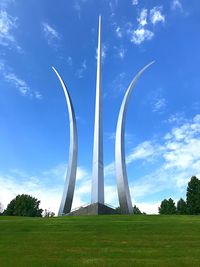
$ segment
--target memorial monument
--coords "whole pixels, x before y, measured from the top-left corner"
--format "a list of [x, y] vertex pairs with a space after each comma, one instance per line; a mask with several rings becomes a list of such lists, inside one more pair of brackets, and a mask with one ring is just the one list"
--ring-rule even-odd
[[[77, 133], [76, 118], [71, 98], [66, 86], [60, 75], [54, 67], [53, 68], [63, 88], [67, 104], [69, 116], [70, 134], [70, 141], [68, 165], [64, 189], [58, 215], [64, 215], [115, 214], [116, 210], [104, 204], [104, 175], [103, 152], [103, 129], [102, 106], [101, 83], [101, 61], [102, 57], [101, 38], [101, 16], [99, 16], [98, 42], [97, 57], [97, 66], [96, 89], [95, 117], [94, 126], [93, 160], [92, 179], [91, 204], [85, 207], [82, 207], [74, 211], [71, 211], [76, 179], [77, 165], [78, 142]], [[116, 173], [117, 187], [120, 207], [122, 214], [128, 214], [132, 213], [132, 205], [126, 170], [124, 138], [125, 124], [125, 120], [128, 101], [136, 83], [142, 74], [153, 62], [151, 62], [144, 67], [134, 78], [130, 84], [126, 92], [122, 102], [118, 118], [116, 133], [115, 150], [115, 157]]]

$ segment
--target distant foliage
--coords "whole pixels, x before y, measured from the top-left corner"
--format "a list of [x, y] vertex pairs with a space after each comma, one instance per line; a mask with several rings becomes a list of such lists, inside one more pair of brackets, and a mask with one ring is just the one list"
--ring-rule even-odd
[[176, 210], [175, 201], [174, 203], [173, 199], [169, 198], [168, 200], [166, 199], [164, 199], [161, 203], [160, 207], [159, 208], [159, 214], [176, 214]]
[[135, 205], [133, 207], [133, 214], [138, 215], [142, 214], [142, 213], [139, 208]]
[[0, 201], [0, 215], [2, 215], [3, 211], [3, 205]]
[[119, 207], [115, 208], [115, 209], [118, 214], [122, 214], [121, 208]]
[[186, 201], [181, 198], [177, 203], [177, 214], [183, 215], [188, 213], [187, 206], [187, 205]]
[[193, 176], [188, 184], [187, 191], [187, 197], [186, 199], [188, 212], [190, 214], [196, 215], [194, 214], [200, 214], [200, 180], [195, 176]]
[[50, 211], [49, 209], [45, 209], [44, 211], [44, 215], [42, 216], [49, 218], [50, 217], [54, 217], [55, 215], [55, 213]]
[[187, 214], [196, 215], [200, 214], [200, 181], [196, 176], [192, 176], [188, 184], [186, 196], [186, 201], [181, 198], [177, 203], [176, 207], [174, 201], [170, 198], [169, 200], [165, 199], [161, 202], [161, 204], [159, 208], [159, 213], [162, 214], [182, 214], [180, 215]]
[[[141, 214], [145, 215], [147, 213], [142, 212], [144, 213], [141, 212], [139, 208], [135, 205], [133, 207], [133, 214], [137, 215]], [[116, 213], [122, 214], [121, 208], [119, 207], [118, 206], [115, 210], [118, 212]]]
[[5, 211], [4, 210], [4, 215], [15, 216], [20, 216], [37, 217], [41, 217], [42, 215], [43, 210], [39, 208], [40, 201], [30, 195], [22, 194], [23, 195], [19, 195], [10, 202], [7, 207]]

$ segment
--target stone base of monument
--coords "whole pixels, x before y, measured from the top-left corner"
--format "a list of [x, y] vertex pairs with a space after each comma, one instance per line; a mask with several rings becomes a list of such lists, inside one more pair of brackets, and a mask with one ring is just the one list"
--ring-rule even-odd
[[72, 216], [89, 215], [105, 215], [118, 214], [116, 210], [106, 205], [99, 203], [95, 203], [87, 206], [81, 207], [76, 210], [70, 212], [70, 213], [64, 215], [68, 216]]

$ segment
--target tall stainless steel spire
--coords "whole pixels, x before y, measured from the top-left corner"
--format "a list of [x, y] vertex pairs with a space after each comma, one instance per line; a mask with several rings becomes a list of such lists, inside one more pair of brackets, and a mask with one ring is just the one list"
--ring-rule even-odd
[[103, 167], [104, 169], [103, 162], [103, 144], [102, 111], [101, 87], [101, 60], [102, 54], [101, 56], [102, 51], [101, 46], [101, 16], [99, 16], [99, 22], [98, 41], [97, 62], [97, 68], [96, 89], [96, 99], [95, 112], [94, 133], [93, 155], [93, 163], [92, 184], [92, 197], [91, 202], [94, 203], [100, 203], [104, 204], [104, 172]]

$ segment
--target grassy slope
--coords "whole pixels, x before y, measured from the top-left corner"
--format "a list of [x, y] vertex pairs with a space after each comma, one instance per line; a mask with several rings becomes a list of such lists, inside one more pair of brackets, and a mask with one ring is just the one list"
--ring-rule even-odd
[[117, 215], [113, 216], [94, 216], [82, 217], [40, 218], [0, 217], [0, 267], [9, 266], [51, 266], [55, 267], [68, 266], [121, 266], [162, 266], [200, 266], [200, 216], [124, 216]]

